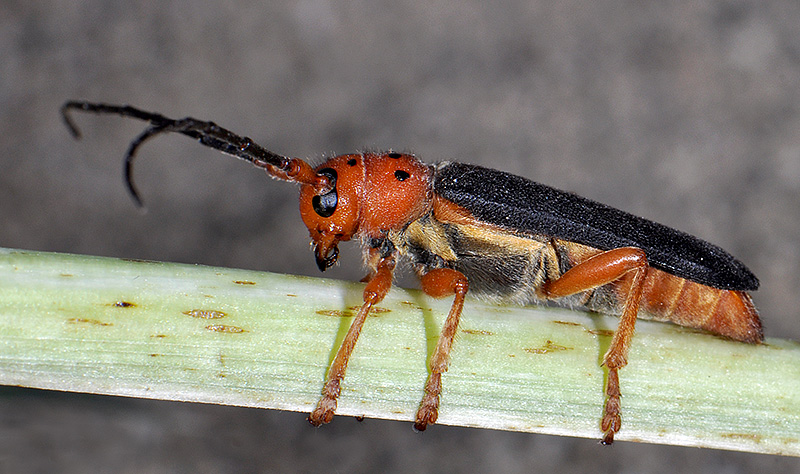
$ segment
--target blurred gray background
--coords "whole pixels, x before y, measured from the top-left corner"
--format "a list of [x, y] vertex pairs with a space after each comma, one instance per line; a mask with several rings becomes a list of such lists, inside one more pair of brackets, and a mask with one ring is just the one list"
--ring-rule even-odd
[[[0, 244], [5, 247], [196, 263], [318, 276], [292, 186], [270, 180], [246, 164], [204, 148], [183, 137], [164, 137], [145, 146], [135, 174], [149, 213], [139, 214], [122, 187], [122, 155], [144, 124], [112, 117], [77, 116], [85, 138], [74, 142], [61, 123], [57, 108], [68, 98], [133, 104], [175, 117], [190, 116], [213, 120], [279, 153], [314, 158], [371, 147], [414, 152], [427, 161], [458, 160], [506, 170], [622, 208], [716, 242], [743, 260], [761, 279], [762, 287], [754, 296], [769, 336], [800, 339], [800, 2], [793, 0], [667, 1], [352, 1], [209, 1], [2, 0], [0, 6]], [[405, 423], [339, 418], [321, 430], [308, 427], [304, 414], [11, 389], [0, 391], [0, 470], [7, 472], [264, 472], [279, 471], [556, 472], [799, 472], [798, 459], [620, 442], [604, 449], [596, 441], [438, 426], [418, 435]], [[355, 246], [343, 246], [343, 263], [325, 275], [347, 280], [363, 276]]]

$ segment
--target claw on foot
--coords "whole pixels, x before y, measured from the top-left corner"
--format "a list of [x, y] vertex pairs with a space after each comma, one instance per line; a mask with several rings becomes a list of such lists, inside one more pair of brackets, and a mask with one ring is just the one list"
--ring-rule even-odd
[[427, 427], [428, 424], [434, 424], [438, 418], [439, 397], [430, 394], [426, 394], [421, 403], [416, 415], [416, 419], [414, 429], [418, 431], [424, 431]]
[[613, 443], [615, 433], [618, 432], [621, 426], [621, 417], [618, 412], [614, 413], [609, 412], [607, 407], [607, 412], [603, 418], [601, 424], [601, 428], [605, 435], [602, 441], [602, 444], [609, 445]]
[[328, 397], [322, 397], [318, 403], [314, 411], [309, 415], [308, 420], [312, 426], [319, 426], [331, 422], [334, 416], [334, 413], [337, 406], [337, 402], [335, 399]]
[[603, 417], [601, 423], [601, 429], [605, 434], [601, 444], [610, 445], [613, 443], [615, 433], [619, 431], [621, 427], [621, 396], [619, 388], [618, 370], [614, 368], [609, 369], [606, 391], [607, 398], [605, 404]]

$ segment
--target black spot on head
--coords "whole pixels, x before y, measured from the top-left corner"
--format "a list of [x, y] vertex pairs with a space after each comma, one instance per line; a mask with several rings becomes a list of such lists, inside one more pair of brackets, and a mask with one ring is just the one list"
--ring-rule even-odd
[[387, 154], [388, 157], [394, 159], [398, 159], [402, 157], [402, 153], [392, 152]]
[[397, 180], [402, 182], [410, 177], [410, 175], [408, 172], [401, 170], [395, 170], [394, 175]]
[[349, 166], [355, 166], [357, 164], [357, 160], [354, 158], [352, 158], [348, 160], [347, 163]]

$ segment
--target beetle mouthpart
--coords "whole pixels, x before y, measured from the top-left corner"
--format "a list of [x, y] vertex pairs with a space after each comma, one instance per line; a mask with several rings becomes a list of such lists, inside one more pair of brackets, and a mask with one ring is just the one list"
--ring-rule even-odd
[[323, 272], [335, 264], [338, 258], [338, 246], [334, 245], [334, 246], [326, 249], [322, 248], [318, 245], [315, 250], [316, 260], [318, 267]]

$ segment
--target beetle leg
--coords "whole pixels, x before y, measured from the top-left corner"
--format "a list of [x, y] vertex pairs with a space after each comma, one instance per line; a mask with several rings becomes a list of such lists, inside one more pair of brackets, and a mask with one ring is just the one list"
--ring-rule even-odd
[[415, 429], [423, 432], [429, 423], [434, 423], [438, 417], [439, 400], [442, 389], [441, 379], [443, 373], [447, 371], [449, 363], [449, 356], [458, 325], [468, 287], [468, 280], [462, 273], [455, 270], [444, 268], [439, 268], [430, 271], [421, 277], [421, 288], [427, 294], [437, 298], [455, 294], [454, 300], [429, 363], [431, 372], [426, 383], [424, 396], [416, 415]]
[[328, 371], [326, 382], [322, 391], [322, 395], [314, 411], [309, 415], [308, 420], [312, 425], [317, 426], [331, 421], [337, 406], [337, 400], [340, 394], [342, 381], [345, 375], [347, 365], [364, 323], [372, 307], [383, 299], [391, 287], [395, 260], [393, 255], [380, 259], [376, 271], [364, 290], [363, 297], [364, 302], [355, 317]]
[[612, 444], [615, 434], [621, 427], [620, 404], [620, 394], [618, 370], [627, 364], [627, 355], [634, 328], [643, 291], [646, 272], [648, 265], [644, 251], [638, 248], [626, 247], [602, 252], [578, 264], [563, 274], [559, 279], [545, 282], [541, 290], [547, 298], [563, 297], [594, 288], [613, 282], [632, 272], [632, 277], [617, 330], [604, 357], [604, 364], [608, 370], [606, 385], [606, 401], [601, 426], [604, 433], [603, 444]]

